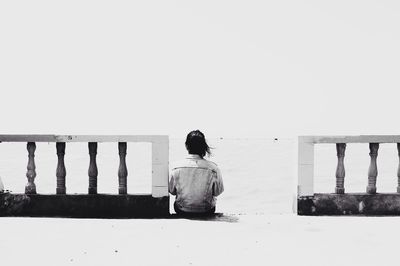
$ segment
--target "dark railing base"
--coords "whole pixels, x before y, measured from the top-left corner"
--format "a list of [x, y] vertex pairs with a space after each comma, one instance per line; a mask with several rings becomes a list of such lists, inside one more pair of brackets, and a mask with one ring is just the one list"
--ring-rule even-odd
[[312, 215], [316, 216], [321, 215], [400, 215], [400, 194], [394, 193], [381, 194], [349, 193], [344, 194], [314, 194], [314, 196], [304, 196], [298, 197], [298, 215]]
[[0, 195], [0, 216], [57, 217], [84, 218], [148, 218], [165, 217], [169, 216], [169, 197], [154, 198], [150, 195], [120, 195], [100, 194], [90, 195], [84, 194], [50, 195], [38, 194], [32, 195], [5, 193]]

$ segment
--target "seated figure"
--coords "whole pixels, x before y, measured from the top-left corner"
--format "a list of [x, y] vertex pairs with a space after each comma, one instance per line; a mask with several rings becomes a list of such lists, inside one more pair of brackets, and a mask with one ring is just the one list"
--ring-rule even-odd
[[169, 186], [169, 191], [172, 195], [176, 195], [176, 199], [174, 205], [175, 213], [182, 215], [193, 215], [214, 214], [216, 206], [216, 197], [222, 193], [224, 189], [221, 173], [217, 165], [209, 160], [204, 159], [205, 154], [210, 155], [210, 148], [206, 142], [204, 134], [198, 130], [188, 133], [185, 144], [188, 154], [187, 158], [177, 163], [173, 168], [171, 172]]

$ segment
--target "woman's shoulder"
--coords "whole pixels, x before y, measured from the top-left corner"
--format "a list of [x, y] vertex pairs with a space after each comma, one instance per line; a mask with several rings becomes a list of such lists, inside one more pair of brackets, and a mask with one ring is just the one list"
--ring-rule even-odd
[[196, 165], [195, 161], [190, 159], [191, 158], [183, 158], [185, 159], [178, 160], [171, 163], [171, 167], [170, 167], [172, 170], [180, 168], [191, 167], [196, 167]]
[[203, 159], [204, 163], [210, 168], [213, 170], [217, 170], [216, 171], [218, 170], [218, 166], [215, 162], [205, 159]]

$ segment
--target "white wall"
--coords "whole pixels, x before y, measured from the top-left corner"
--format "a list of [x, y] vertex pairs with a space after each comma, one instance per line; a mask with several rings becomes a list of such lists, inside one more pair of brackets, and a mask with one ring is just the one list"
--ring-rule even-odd
[[310, 134], [394, 134], [399, 130], [396, 120], [390, 116], [398, 112], [396, 91], [399, 87], [400, 55], [399, 13], [400, 5], [397, 1], [157, 1], [97, 1], [79, 0], [63, 2], [38, 0], [34, 1], [4, 1], [0, 3], [0, 91], [1, 133], [142, 134], [168, 134], [174, 136], [181, 136], [198, 127], [210, 136], [260, 136]]

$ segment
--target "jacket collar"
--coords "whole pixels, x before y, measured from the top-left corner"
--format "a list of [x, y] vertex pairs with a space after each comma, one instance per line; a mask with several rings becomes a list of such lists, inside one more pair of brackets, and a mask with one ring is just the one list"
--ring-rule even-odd
[[202, 159], [199, 155], [195, 154], [188, 154], [187, 158], [190, 159]]

